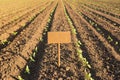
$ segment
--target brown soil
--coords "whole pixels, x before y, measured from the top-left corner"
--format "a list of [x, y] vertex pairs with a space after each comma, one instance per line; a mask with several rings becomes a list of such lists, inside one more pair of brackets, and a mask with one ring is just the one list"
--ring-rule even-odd
[[0, 74], [1, 74], [0, 78], [6, 80], [13, 80], [13, 78], [17, 77], [20, 73], [20, 72], [27, 62], [27, 61], [29, 58], [29, 57], [32, 53], [32, 51], [38, 43], [39, 41], [39, 39], [42, 35], [43, 29], [44, 29], [50, 13], [53, 8], [56, 4], [56, 2], [53, 3], [49, 6], [40, 14], [38, 16], [29, 26], [14, 39], [13, 42], [4, 49], [3, 49], [1, 53], [5, 53], [1, 55], [0, 56]]
[[100, 25], [102, 25], [103, 28], [108, 31], [114, 36], [117, 38], [118, 38], [119, 41], [120, 39], [120, 35], [119, 37], [120, 33], [120, 28], [114, 26], [108, 23], [107, 21], [103, 20], [100, 18], [96, 16], [89, 12], [84, 11], [83, 13], [88, 16], [93, 20]]
[[[79, 4], [75, 2], [72, 2], [64, 0], [51, 0], [43, 2], [39, 5], [34, 6], [34, 8], [32, 8], [25, 14], [20, 17], [16, 20], [11, 22], [8, 24], [1, 27], [0, 28], [0, 41], [8, 38], [11, 37], [11, 33], [18, 30], [19, 32], [16, 36], [12, 37], [10, 43], [2, 47], [0, 45], [0, 80], [18, 80], [18, 76], [20, 76], [26, 80], [85, 80], [86, 76], [86, 72], [91, 73], [91, 77], [96, 80], [119, 80], [120, 78], [120, 56], [116, 50], [114, 49], [117, 47], [112, 46], [106, 38], [92, 26], [91, 26], [85, 18], [77, 12], [81, 12], [87, 16], [91, 19], [95, 20], [95, 22], [101, 25], [105, 25], [101, 27], [103, 28], [110, 33], [117, 38], [117, 41], [119, 41], [120, 37], [118, 36], [120, 32], [119, 31], [120, 29], [116, 28], [111, 24], [101, 19], [97, 19], [98, 17], [93, 14], [92, 15], [92, 11], [105, 17], [109, 18], [117, 23], [118, 23], [119, 19], [111, 17], [105, 14], [95, 10], [91, 9], [90, 8], [91, 12], [82, 10]], [[47, 41], [47, 33], [50, 31], [69, 31], [71, 32], [72, 42], [68, 44], [61, 44], [60, 48], [61, 52], [61, 64], [59, 68], [58, 66], [57, 48], [57, 44], [48, 44]], [[85, 67], [81, 61], [76, 50], [77, 49], [81, 49], [83, 52], [83, 57], [87, 59], [88, 62], [91, 66], [91, 68]], [[33, 15], [37, 14], [31, 22], [27, 23], [27, 24], [24, 28], [20, 29], [22, 25], [28, 21], [29, 19], [28, 15], [29, 17], [35, 16]], [[33, 54], [35, 52], [36, 46], [38, 49], [34, 57], [32, 58], [36, 61], [34, 62], [31, 61], [30, 58]], [[26, 66], [29, 66], [30, 71], [30, 75], [25, 73]], [[72, 31], [71, 24], [73, 25], [76, 30], [77, 34], [73, 34]], [[79, 47], [75, 45], [78, 40], [80, 40], [82, 45]], [[69, 23], [67, 18], [66, 15], [67, 13], [73, 23]], [[13, 14], [10, 14], [9, 18], [13, 16]], [[40, 10], [44, 8], [45, 8], [41, 13]], [[109, 26], [107, 25], [111, 26], [109, 28], [105, 28]], [[64, 9], [66, 9], [66, 14], [65, 13]], [[54, 10], [53, 14], [50, 13]], [[39, 40], [42, 39], [44, 40]]]
[[[110, 47], [110, 46], [106, 41], [106, 40], [101, 37], [100, 34], [97, 33], [83, 18], [75, 13], [70, 7], [67, 7], [68, 11], [69, 12], [72, 19], [75, 25], [77, 30], [78, 30], [79, 35], [84, 44], [84, 45], [86, 48], [88, 52], [88, 55], [86, 55], [90, 57], [90, 62], [92, 65], [92, 67], [95, 71], [95, 75], [93, 76], [96, 76], [96, 79], [109, 80], [119, 79], [120, 76], [116, 74], [117, 73], [113, 70], [120, 70], [120, 69], [118, 69], [119, 66], [120, 68], [119, 62], [120, 64], [120, 62], [116, 60], [116, 59], [120, 59], [118, 58], [115, 59], [112, 55], [110, 54], [114, 54], [114, 52], [117, 54], [116, 52], [111, 50]], [[112, 61], [115, 64], [111, 64]], [[116, 67], [117, 66], [117, 69]]]
[[11, 35], [12, 37], [12, 33], [16, 31], [17, 33], [20, 29], [24, 29], [24, 27], [29, 23], [32, 18], [34, 18], [34, 16], [36, 16], [40, 11], [41, 10], [45, 7], [43, 7], [41, 6], [45, 5], [46, 8], [47, 5], [46, 4], [47, 2], [44, 3], [44, 4], [39, 6], [34, 9], [33, 9], [20, 17], [17, 19], [13, 21], [12, 21], [9, 23], [1, 27], [0, 36], [0, 40], [2, 41], [8, 39]]
[[[116, 42], [120, 43], [120, 36], [119, 38], [120, 33], [120, 29], [110, 24], [106, 21], [103, 20], [98, 17], [93, 15], [92, 13], [84, 11], [82, 11], [82, 13], [85, 17], [83, 18], [88, 17], [87, 20], [89, 23], [89, 19], [90, 20], [97, 24], [97, 26], [95, 26], [93, 23], [92, 27], [93, 25], [95, 29], [96, 28], [96, 29], [100, 34], [101, 32], [101, 36], [102, 34], [111, 45], [111, 46], [115, 47], [114, 48], [118, 53], [119, 55], [120, 51], [119, 50], [120, 44], [117, 44], [116, 46]], [[108, 36], [112, 36], [110, 37], [114, 40], [112, 41], [111, 42], [108, 38]], [[99, 27], [100, 30], [98, 30]]]
[[[106, 14], [107, 13], [109, 15], [115, 17], [116, 15], [118, 19], [120, 19], [119, 8], [118, 10], [119, 6], [119, 1], [114, 0], [116, 1], [110, 1], [104, 2], [104, 1], [99, 4], [100, 1], [97, 2], [98, 1], [92, 0], [96, 2], [98, 3], [96, 4], [92, 3], [88, 3], [91, 5], [85, 4], [83, 4], [90, 8], [95, 9], [98, 11]], [[100, 6], [100, 4], [101, 4], [101, 5]], [[112, 4], [112, 5], [111, 6], [111, 4]], [[104, 5], [104, 6], [103, 7], [103, 5]]]
[[[0, 17], [0, 23], [1, 21], [0, 25], [0, 29], [1, 28], [6, 25], [8, 25], [17, 19], [18, 19], [27, 13], [28, 13], [33, 10], [36, 9], [37, 9], [37, 7], [43, 4], [43, 5], [47, 2], [43, 1], [45, 2], [39, 0], [39, 4], [38, 5], [38, 1], [32, 1], [32, 5], [30, 6], [25, 5], [23, 8], [23, 5], [21, 5], [23, 4], [19, 5], [19, 2], [15, 4], [18, 6], [13, 6], [16, 7], [20, 7], [19, 9], [16, 10], [15, 8], [13, 12], [13, 10], [11, 11], [10, 12], [8, 8], [8, 10], [9, 11], [3, 14], [2, 13], [2, 17]], [[27, 2], [30, 3], [31, 5], [31, 2]], [[10, 7], [12, 7], [11, 5]], [[20, 6], [22, 6], [21, 8]], [[6, 7], [7, 9], [7, 6]], [[17, 5], [17, 4], [18, 4], [18, 5]]]
[[[60, 79], [63, 80], [63, 79], [68, 80], [83, 80], [84, 78], [84, 71], [81, 65], [80, 61], [76, 52], [76, 49], [73, 43], [74, 43], [75, 37], [71, 36], [73, 37], [72, 43], [68, 44], [61, 44], [61, 65], [62, 66], [58, 67], [57, 62], [58, 58], [57, 57], [57, 46], [56, 44], [52, 44], [48, 45], [49, 44], [45, 43], [44, 42], [45, 48], [43, 52], [37, 52], [42, 54], [38, 54], [41, 55], [43, 54], [43, 57], [41, 59], [37, 60], [36, 64], [32, 65], [32, 71], [31, 75], [25, 78], [28, 80], [41, 80], [45, 79], [49, 80], [53, 79], [54, 80]], [[58, 1], [58, 6], [55, 12], [55, 14], [53, 20], [52, 27], [51, 25], [50, 31], [71, 31], [70, 26], [67, 21], [66, 17], [64, 13], [64, 8], [62, 4], [61, 0]], [[33, 71], [33, 67], [38, 67], [37, 68], [37, 69], [35, 68]], [[35, 66], [38, 65], [40, 66]], [[37, 74], [34, 74], [35, 73]]]
[[97, 11], [88, 7], [87, 7], [90, 11], [94, 12], [107, 18], [110, 19], [110, 20], [115, 22], [119, 24], [120, 26], [120, 19], [117, 18], [107, 14]]

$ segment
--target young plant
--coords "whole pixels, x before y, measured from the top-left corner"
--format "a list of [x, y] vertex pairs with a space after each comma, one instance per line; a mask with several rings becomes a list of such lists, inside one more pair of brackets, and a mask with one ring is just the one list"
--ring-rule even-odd
[[31, 62], [35, 62], [35, 61], [32, 56], [30, 56], [30, 60]]
[[88, 73], [85, 68], [85, 80], [95, 80], [91, 77], [91, 73]]
[[40, 41], [42, 42], [43, 40], [41, 36], [39, 40]]
[[18, 80], [25, 80], [20, 76], [18, 76]]
[[35, 58], [36, 54], [36, 52], [34, 52], [32, 56]]
[[84, 67], [85, 66], [89, 68], [91, 68], [91, 67], [86, 59], [86, 58], [83, 57], [82, 52], [84, 52], [80, 49], [77, 49], [77, 52], [81, 61]]
[[115, 44], [116, 45], [120, 44], [116, 41]]
[[108, 38], [107, 38], [109, 41], [110, 42], [114, 41], [113, 40], [110, 35], [109, 37], [108, 35]]
[[25, 73], [30, 74], [30, 70], [28, 64], [25, 69]]
[[82, 45], [82, 44], [78, 39], [77, 43], [80, 45]]
[[100, 31], [100, 28], [97, 27], [96, 29], [99, 31]]
[[17, 35], [19, 33], [15, 31], [16, 32], [11, 33], [14, 35]]
[[35, 50], [36, 53], [38, 51], [38, 47], [36, 47]]
[[10, 42], [8, 40], [5, 40], [1, 41], [2, 45], [8, 44]]
[[76, 29], [72, 29], [72, 33], [75, 34], [77, 34]]

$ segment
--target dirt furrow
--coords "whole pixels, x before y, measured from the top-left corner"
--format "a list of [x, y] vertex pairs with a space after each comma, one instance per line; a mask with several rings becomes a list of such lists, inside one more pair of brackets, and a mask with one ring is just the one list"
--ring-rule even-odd
[[115, 29], [114, 26], [111, 25], [105, 21], [103, 21], [100, 19], [96, 17], [95, 17], [91, 14], [87, 13], [84, 11], [81, 12], [83, 16], [99, 33], [102, 33], [100, 34], [104, 36], [102, 37], [105, 37], [107, 41], [112, 45], [110, 46], [113, 46], [115, 50], [119, 53], [120, 53], [119, 46], [120, 48], [120, 43], [119, 45], [120, 41], [120, 35], [119, 37], [120, 33], [120, 30], [119, 29]]
[[83, 13], [97, 23], [97, 24], [102, 25], [102, 27], [110, 32], [111, 32], [111, 34], [115, 36], [120, 40], [120, 35], [119, 37], [120, 33], [120, 28], [116, 27], [112, 25], [106, 21], [96, 16], [89, 12], [85, 11], [83, 11]]
[[[42, 1], [39, 1], [39, 4], [36, 2], [33, 3], [37, 5], [32, 5], [27, 7], [22, 7], [17, 10], [13, 12], [6, 12], [6, 14], [4, 13], [5, 14], [0, 14], [4, 16], [0, 17], [0, 22], [3, 23], [2, 25], [0, 25], [1, 27], [3, 24], [6, 25], [4, 24], [10, 22], [10, 20], [12, 20], [16, 15], [18, 18], [18, 14], [19, 16], [24, 14], [30, 11], [31, 11], [31, 10], [36, 8], [36, 6], [38, 7], [40, 5], [46, 3]], [[7, 21], [9, 22], [4, 22]]]
[[[42, 9], [40, 9], [42, 10], [38, 12], [40, 13], [37, 13], [34, 17], [29, 20], [29, 22], [27, 22], [25, 26], [20, 28], [16, 31], [15, 31], [13, 35], [13, 32], [10, 36], [6, 36], [7, 37], [6, 41], [8, 41], [3, 43], [5, 44], [1, 43], [0, 46], [0, 51], [10, 44], [18, 35], [26, 29], [29, 25], [30, 23], [31, 25], [32, 21], [34, 21], [35, 18], [44, 11], [46, 7], [50, 6], [52, 3], [52, 1], [50, 4], [46, 5], [47, 6]], [[34, 31], [32, 30], [27, 30], [30, 31]], [[6, 33], [5, 35], [2, 35], [5, 37]], [[36, 28], [35, 26], [34, 28]], [[31, 27], [31, 29], [32, 29], [32, 28]]]
[[[94, 73], [96, 74], [92, 77], [94, 78], [94, 76], [96, 76], [95, 79], [110, 80], [119, 79], [119, 77], [118, 72], [120, 71], [116, 72], [114, 71], [115, 69], [120, 70], [120, 67], [119, 62], [120, 61], [115, 60], [117, 59], [120, 60], [118, 59], [120, 58], [116, 58], [116, 59], [111, 55], [112, 54], [114, 54], [114, 52], [117, 53], [113, 50], [112, 52], [112, 49], [103, 37], [101, 37], [101, 35], [96, 32], [85, 20], [71, 9], [71, 7], [67, 6], [67, 8], [74, 23], [79, 33], [78, 33], [81, 38], [83, 43], [84, 43], [84, 47], [85, 46], [88, 53], [88, 54], [89, 55], [85, 54], [90, 57], [90, 64], [91, 64], [93, 69], [97, 71], [93, 72]], [[113, 64], [110, 63], [113, 61]]]
[[[102, 13], [104, 13], [117, 18], [120, 19], [120, 15], [114, 12], [110, 12], [109, 10], [108, 11], [104, 8], [103, 8], [100, 6], [93, 4], [89, 5], [87, 4], [83, 4], [86, 6], [90, 8], [98, 11]], [[110, 9], [111, 8], [107, 8], [109, 9]], [[94, 8], [95, 7], [97, 8]]]
[[[0, 55], [0, 74], [1, 74], [0, 78], [2, 79], [9, 80], [13, 80], [13, 78], [16, 78], [20, 73], [20, 72], [23, 68], [27, 62], [27, 61], [29, 58], [29, 57], [32, 53], [32, 51], [38, 43], [39, 42], [39, 38], [42, 37], [43, 29], [44, 29], [49, 16], [49, 14], [56, 4], [56, 1], [48, 7], [42, 14], [43, 15], [39, 15], [32, 23], [33, 24], [28, 25], [31, 27], [25, 29], [13, 42], [13, 43], [10, 44], [6, 50], [4, 50], [6, 54], [2, 55]], [[26, 33], [30, 31], [27, 31], [31, 29], [28, 29], [32, 27], [36, 27], [37, 28], [36, 31], [31, 31], [32, 33], [31, 35], [33, 36], [28, 35], [28, 37], [25, 37], [27, 36], [25, 35], [30, 33]], [[29, 38], [29, 40], [28, 40], [27, 38]], [[27, 42], [26, 40], [27, 39]]]
[[42, 5], [41, 5], [35, 9], [34, 9], [31, 11], [23, 15], [19, 18], [9, 24], [2, 27], [0, 33], [0, 39], [2, 43], [5, 39], [6, 41], [8, 37], [9, 38], [12, 34], [13, 36], [15, 32], [20, 29], [24, 28], [29, 22], [29, 21], [33, 20], [31, 19], [35, 17], [33, 16], [36, 16], [40, 11], [40, 9], [41, 11], [43, 7], [42, 6], [44, 5], [48, 6], [47, 5], [49, 4], [46, 5], [46, 3]]
[[85, 6], [84, 7], [88, 9], [92, 12], [100, 15], [106, 18], [107, 19], [111, 20], [114, 24], [115, 22], [117, 26], [120, 26], [120, 19], [117, 18], [109, 15], [95, 10], [89, 7]]
[[[83, 80], [83, 77], [84, 73], [82, 71], [84, 70], [81, 68], [81, 64], [80, 62], [77, 54], [75, 50], [74, 42], [72, 40], [72, 43], [68, 44], [61, 44], [61, 65], [62, 66], [58, 67], [57, 62], [58, 58], [57, 60], [57, 44], [50, 44], [48, 45], [45, 41], [44, 43], [45, 47], [43, 52], [37, 52], [41, 54], [38, 55], [43, 55], [43, 57], [39, 57], [41, 58], [36, 61], [36, 65], [35, 63], [30, 70], [32, 69], [31, 74], [33, 76], [29, 76], [28, 79], [31, 80], [38, 80], [49, 79], [47, 80], [56, 79], [54, 80], [59, 79], [73, 79], [77, 80], [78, 79]], [[50, 31], [69, 31], [71, 30], [64, 13], [64, 8], [62, 4], [61, 0], [58, 1], [58, 6], [55, 12], [54, 18], [52, 22], [53, 22], [51, 26]], [[33, 68], [33, 67], [38, 67], [34, 69]], [[45, 40], [47, 40], [46, 38], [48, 37], [46, 37]], [[74, 39], [72, 35], [73, 40]], [[36, 66], [37, 65], [39, 66]], [[37, 74], [34, 74], [35, 73]]]

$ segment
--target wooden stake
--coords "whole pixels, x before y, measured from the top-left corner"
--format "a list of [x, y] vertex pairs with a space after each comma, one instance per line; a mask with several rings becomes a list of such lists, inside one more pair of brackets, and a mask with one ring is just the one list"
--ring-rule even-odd
[[58, 43], [58, 67], [60, 67], [60, 43]]

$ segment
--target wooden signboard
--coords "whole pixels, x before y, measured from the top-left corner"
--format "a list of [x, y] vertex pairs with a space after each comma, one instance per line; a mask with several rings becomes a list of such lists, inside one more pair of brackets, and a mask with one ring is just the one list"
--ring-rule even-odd
[[71, 41], [71, 36], [69, 31], [67, 32], [48, 32], [48, 44], [55, 43], [59, 44], [58, 45], [58, 65], [60, 68], [60, 43], [70, 43]]

